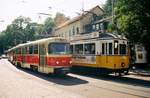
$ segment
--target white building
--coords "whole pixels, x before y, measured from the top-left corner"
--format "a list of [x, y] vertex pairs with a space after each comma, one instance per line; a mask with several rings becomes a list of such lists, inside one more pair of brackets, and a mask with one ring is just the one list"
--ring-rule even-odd
[[90, 11], [85, 11], [80, 15], [58, 26], [55, 30], [55, 35], [58, 36], [64, 37], [68, 39], [71, 39], [73, 37], [85, 34], [87, 34], [91, 33], [95, 31], [99, 31], [102, 30], [103, 26], [103, 24], [101, 24], [104, 20], [102, 18], [103, 13], [104, 15], [104, 10], [100, 7], [99, 6], [95, 6], [95, 7], [89, 10]]

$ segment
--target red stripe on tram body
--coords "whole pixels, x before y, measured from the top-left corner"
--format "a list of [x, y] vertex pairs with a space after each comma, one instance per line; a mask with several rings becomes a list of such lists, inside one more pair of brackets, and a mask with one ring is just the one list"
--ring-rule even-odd
[[16, 55], [15, 57], [15, 61], [22, 62], [22, 58], [23, 60], [22, 55]]
[[70, 61], [71, 61], [71, 57], [46, 57], [46, 64], [49, 66], [71, 66]]
[[39, 58], [38, 55], [26, 55], [25, 58], [25, 63], [33, 64], [37, 64], [38, 66], [39, 62]]

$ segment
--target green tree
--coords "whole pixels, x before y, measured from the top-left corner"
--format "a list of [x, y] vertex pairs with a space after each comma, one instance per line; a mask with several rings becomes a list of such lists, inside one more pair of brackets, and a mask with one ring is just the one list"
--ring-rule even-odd
[[47, 34], [52, 34], [52, 31], [54, 27], [55, 26], [54, 21], [51, 17], [49, 17], [45, 20], [44, 24], [44, 28], [43, 28], [45, 32], [49, 33]]
[[1, 33], [0, 31], [0, 55], [4, 53], [6, 40], [4, 39], [6, 38], [5, 33], [3, 30]]
[[103, 9], [104, 9], [107, 16], [111, 16], [112, 14], [112, 0], [106, 0], [106, 2], [104, 6], [103, 5]]
[[[31, 19], [29, 18], [23, 17], [21, 16], [17, 18], [11, 23], [13, 24], [8, 25], [5, 31], [1, 32], [0, 37], [0, 41], [1, 45], [0, 43], [1, 49], [0, 48], [1, 53], [2, 53], [9, 48], [10, 48], [16, 45], [27, 41], [29, 39], [24, 39], [27, 37], [25, 36], [32, 37], [33, 30], [28, 28], [28, 26], [30, 23]], [[30, 31], [30, 35], [28, 34]]]
[[[112, 16], [112, 8], [114, 11], [115, 5], [116, 7], [117, 0], [106, 0], [106, 2], [103, 7], [103, 8], [105, 12], [105, 16]], [[112, 5], [113, 3], [113, 7]], [[114, 14], [115, 14], [115, 13], [114, 12]]]
[[[127, 36], [127, 37], [131, 42], [136, 43], [143, 43], [148, 51], [148, 53], [150, 50], [150, 24], [149, 26], [150, 20], [150, 9], [149, 4], [150, 6], [150, 0], [117, 0], [117, 4], [115, 10], [116, 16], [116, 20], [118, 28], [121, 32], [122, 33]], [[148, 54], [148, 58], [150, 58], [150, 53], [149, 53]]]
[[50, 17], [45, 20], [44, 24], [40, 24], [33, 22], [31, 22], [31, 19], [27, 17], [20, 16], [14, 20], [11, 24], [7, 26], [6, 30], [4, 30], [4, 31], [0, 33], [0, 54], [4, 53], [4, 50], [6, 50], [18, 44], [28, 42], [26, 41], [31, 41], [41, 38], [41, 36], [43, 33], [43, 32], [47, 34], [47, 33], [50, 34], [52, 33], [52, 30], [55, 25], [54, 22], [55, 21], [51, 18]]

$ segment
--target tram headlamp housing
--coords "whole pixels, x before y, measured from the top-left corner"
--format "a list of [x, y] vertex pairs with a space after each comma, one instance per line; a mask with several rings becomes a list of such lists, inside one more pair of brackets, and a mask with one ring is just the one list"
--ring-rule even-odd
[[70, 64], [72, 64], [72, 61], [69, 61]]
[[121, 67], [125, 67], [125, 63], [122, 62], [121, 65]]
[[59, 64], [59, 61], [56, 61], [56, 64]]

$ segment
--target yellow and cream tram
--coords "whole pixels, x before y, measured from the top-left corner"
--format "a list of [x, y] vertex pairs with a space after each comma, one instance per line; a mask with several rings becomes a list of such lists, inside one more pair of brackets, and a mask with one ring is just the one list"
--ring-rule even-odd
[[129, 65], [129, 60], [128, 47], [128, 43], [127, 39], [121, 36], [115, 34], [109, 33], [104, 33], [94, 32], [96, 33], [91, 33], [90, 38], [89, 35], [82, 35], [82, 37], [76, 37], [74, 40], [72, 37], [71, 42], [71, 50], [73, 55], [72, 62], [73, 66], [78, 67], [76, 66], [81, 67], [96, 68], [98, 72], [103, 72], [113, 73], [111, 72], [119, 73], [119, 75], [122, 73], [128, 73]]

